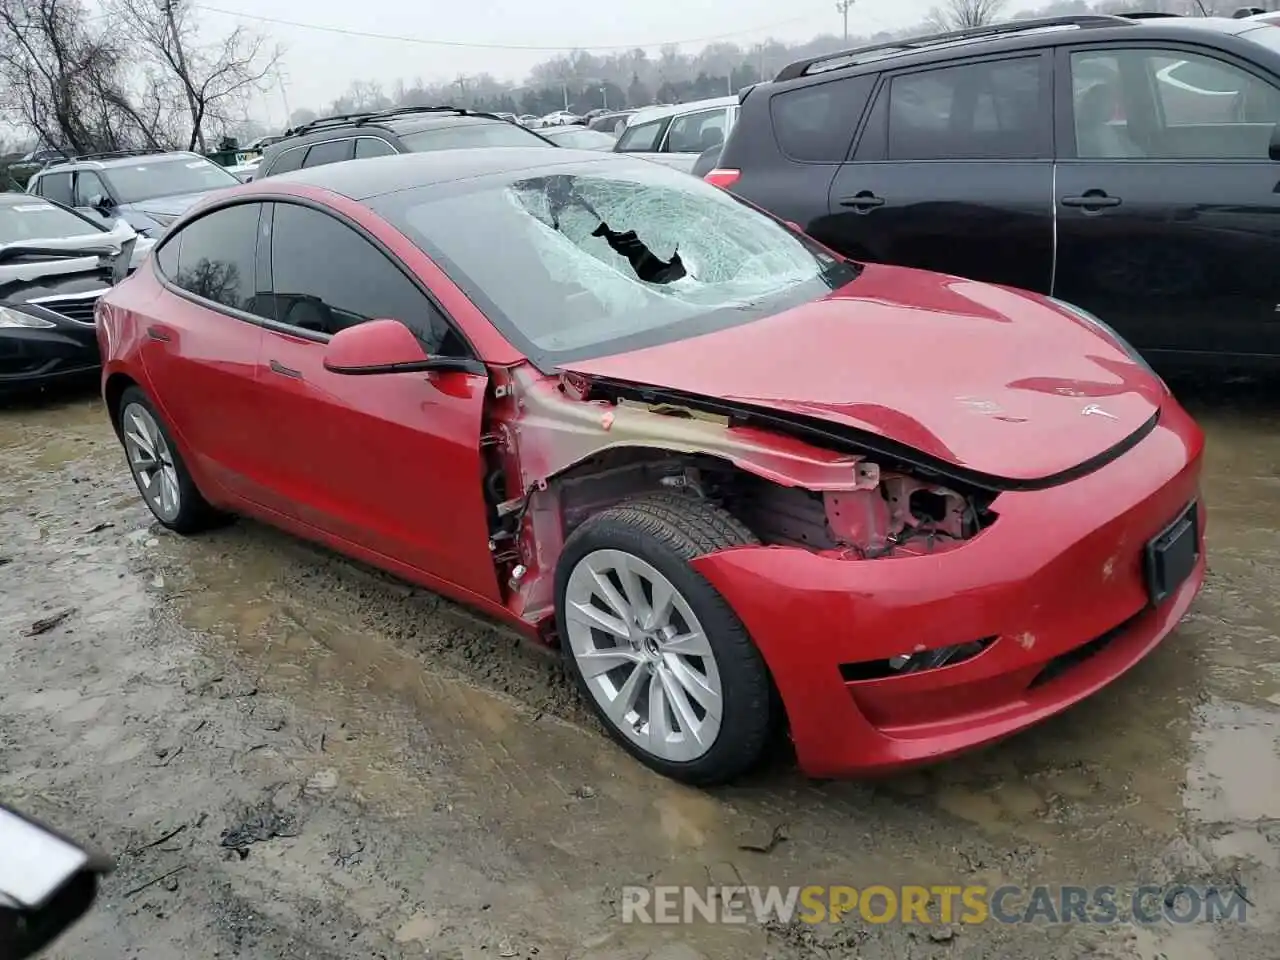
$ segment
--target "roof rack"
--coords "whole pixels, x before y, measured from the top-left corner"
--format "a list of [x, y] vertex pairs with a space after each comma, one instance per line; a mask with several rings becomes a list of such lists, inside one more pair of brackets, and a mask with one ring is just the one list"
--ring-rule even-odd
[[287, 137], [295, 136], [334, 126], [347, 125], [358, 125], [383, 121], [417, 113], [432, 113], [451, 112], [459, 115], [492, 117], [492, 114], [449, 105], [426, 106], [410, 105], [377, 110], [355, 112], [322, 117], [286, 130], [282, 136]]
[[799, 60], [783, 68], [775, 78], [775, 83], [862, 63], [867, 54], [892, 55], [952, 42], [998, 36], [1058, 27], [1097, 28], [1137, 24], [1132, 16], [1128, 17], [1097, 14], [1033, 18], [974, 27], [941, 33], [886, 42]]
[[343, 114], [337, 114], [316, 119], [285, 130], [282, 137], [289, 137], [336, 125], [348, 124], [358, 119], [372, 115], [370, 111], [362, 111]]
[[459, 115], [482, 115], [464, 108], [448, 105], [425, 106], [421, 105], [406, 105], [370, 113], [356, 122], [360, 124], [379, 121], [421, 113], [453, 113]]
[[404, 106], [374, 113], [356, 121], [357, 125], [384, 121], [418, 113], [452, 113], [458, 116], [480, 117], [507, 122], [504, 118], [493, 112], [475, 110], [449, 105], [438, 105], [436, 106]]
[[[76, 155], [51, 158], [44, 163], [42, 170], [55, 165], [83, 161], [91, 161], [115, 159], [149, 155], [158, 153], [171, 152], [157, 149], [133, 149], [131, 150], [123, 150], [105, 151]], [[185, 151], [171, 151], [175, 152], [187, 152]]]

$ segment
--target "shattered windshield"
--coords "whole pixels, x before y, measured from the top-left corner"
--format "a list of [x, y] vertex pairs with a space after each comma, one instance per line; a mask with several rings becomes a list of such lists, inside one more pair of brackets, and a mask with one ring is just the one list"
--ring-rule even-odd
[[587, 172], [544, 172], [514, 180], [480, 180], [462, 184], [427, 189], [430, 199], [414, 199], [422, 190], [376, 199], [372, 204], [415, 240], [520, 348], [553, 363], [635, 348], [751, 321], [822, 296], [851, 279], [855, 270], [766, 216], [692, 176], [653, 164], [617, 166], [606, 163], [575, 168]]

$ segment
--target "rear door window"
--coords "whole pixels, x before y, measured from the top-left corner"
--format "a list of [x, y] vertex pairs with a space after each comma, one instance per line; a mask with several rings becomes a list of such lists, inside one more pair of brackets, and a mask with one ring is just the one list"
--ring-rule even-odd
[[875, 82], [875, 75], [866, 75], [803, 87], [774, 95], [769, 102], [770, 113], [776, 139], [783, 153], [792, 159], [819, 162], [841, 162], [845, 158]]
[[1044, 61], [1041, 55], [939, 68], [894, 77], [889, 85], [888, 160], [1032, 159], [1049, 156], [1052, 125], [1050, 110], [1046, 110]]
[[353, 139], [344, 139], [315, 144], [308, 151], [303, 166], [309, 168], [352, 159], [354, 144]]

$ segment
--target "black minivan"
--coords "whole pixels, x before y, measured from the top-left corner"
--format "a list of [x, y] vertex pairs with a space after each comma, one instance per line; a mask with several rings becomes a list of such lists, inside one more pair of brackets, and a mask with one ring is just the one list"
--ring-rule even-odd
[[853, 258], [911, 266], [1038, 291], [1083, 308], [1108, 322], [1158, 365], [1280, 365], [1280, 27], [1249, 20], [1163, 16], [1123, 17], [1095, 15], [1019, 21], [805, 59], [786, 67], [774, 80], [743, 91], [740, 118], [708, 180], [802, 227], [832, 248]]

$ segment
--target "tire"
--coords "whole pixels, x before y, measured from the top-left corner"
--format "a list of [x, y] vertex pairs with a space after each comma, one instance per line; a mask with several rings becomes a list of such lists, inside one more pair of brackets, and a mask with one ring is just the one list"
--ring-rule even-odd
[[[198, 489], [164, 421], [144, 392], [135, 385], [122, 392], [116, 414], [121, 442], [140, 494], [155, 518], [165, 527], [180, 534], [189, 535], [224, 524], [229, 518], [208, 503]], [[149, 445], [153, 455], [154, 471], [141, 465]]]
[[[687, 784], [706, 786], [729, 782], [753, 767], [764, 754], [777, 714], [767, 667], [745, 628], [725, 599], [688, 563], [718, 549], [759, 543], [747, 528], [717, 505], [675, 494], [653, 494], [609, 508], [584, 521], [568, 538], [556, 568], [557, 627], [568, 669], [606, 729], [629, 753], [657, 772]], [[656, 573], [673, 589], [671, 602], [655, 604], [671, 610], [666, 622], [654, 615], [655, 597], [667, 590], [651, 574]], [[633, 591], [619, 590], [624, 575], [643, 598], [640, 604], [625, 604]], [[661, 720], [656, 727], [648, 714], [656, 709]], [[607, 613], [609, 630], [601, 627], [600, 613]], [[649, 677], [626, 682], [646, 670]], [[706, 642], [695, 641], [697, 626]], [[719, 699], [707, 694], [718, 687]], [[618, 631], [625, 621], [627, 637]]]

